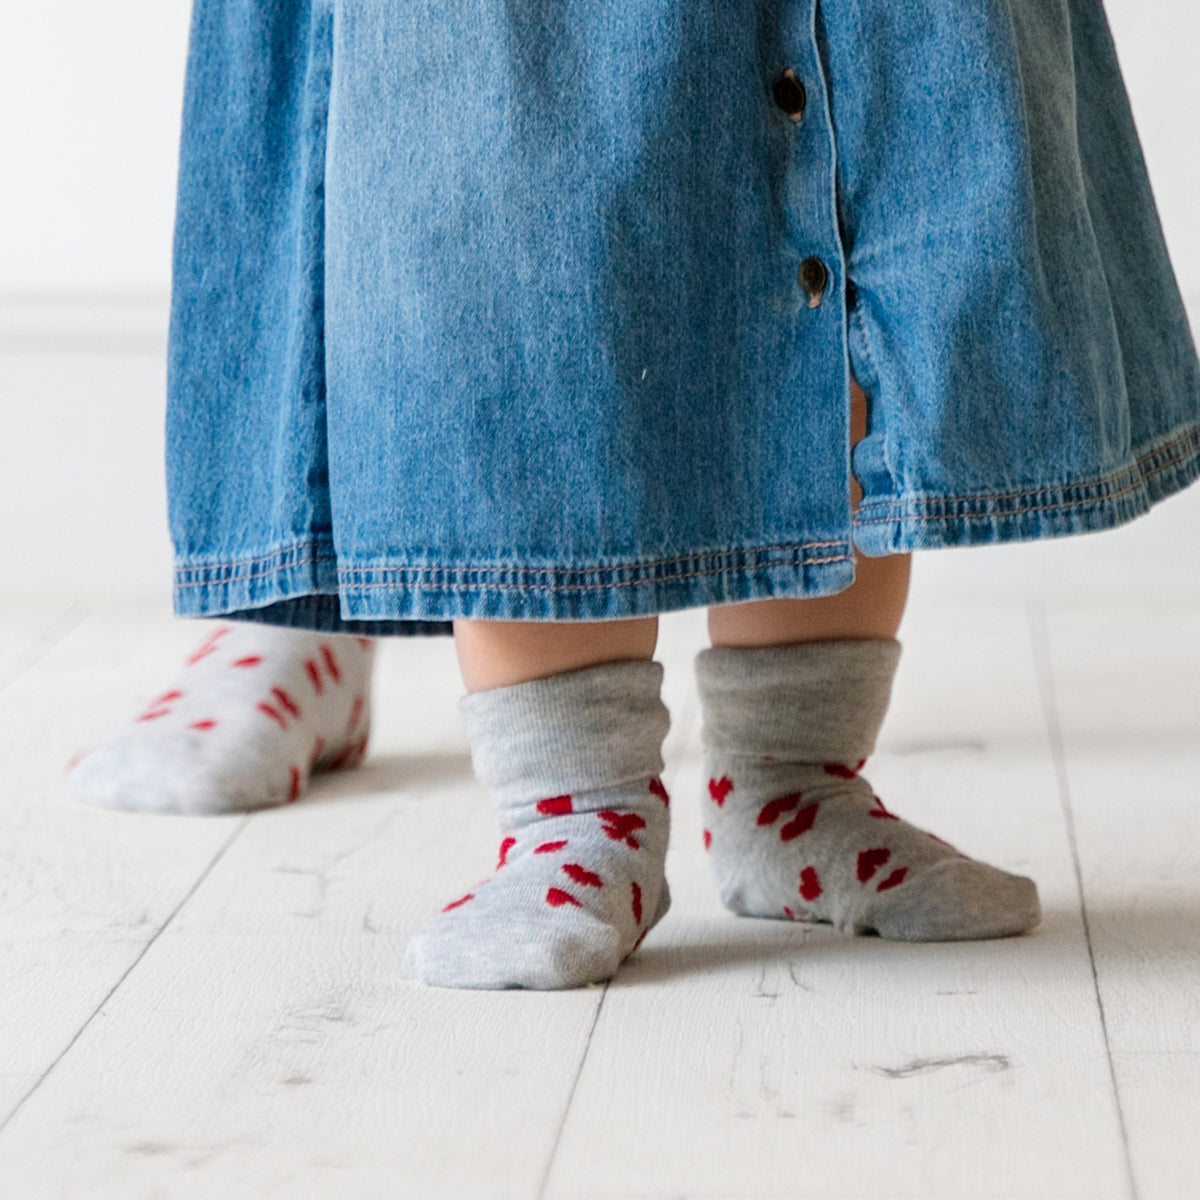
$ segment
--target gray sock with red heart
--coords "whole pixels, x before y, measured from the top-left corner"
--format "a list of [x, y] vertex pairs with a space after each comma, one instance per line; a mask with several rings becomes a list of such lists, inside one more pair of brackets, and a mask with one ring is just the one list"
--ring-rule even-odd
[[68, 764], [68, 783], [72, 796], [81, 803], [145, 813], [216, 814], [267, 807], [298, 800], [314, 771], [348, 769], [358, 765], [366, 754], [371, 722], [371, 690], [374, 645], [367, 639], [241, 622], [222, 624], [213, 629], [170, 682], [140, 710], [123, 718]]
[[887, 708], [901, 646], [892, 639], [822, 641], [756, 649], [713, 648], [702, 651], [695, 660], [706, 746], [705, 841], [724, 905], [737, 914], [830, 923], [840, 930], [908, 941], [991, 938], [1024, 932], [1041, 919], [1035, 883], [966, 857], [949, 844], [890, 813], [860, 771], [871, 754]]
[[465, 988], [566, 988], [608, 979], [667, 911], [670, 899], [663, 871], [668, 832], [668, 798], [659, 776], [669, 715], [660, 698], [662, 667], [656, 662], [625, 660], [465, 696], [461, 705], [476, 776], [489, 790], [497, 810], [501, 841], [496, 872], [426, 923], [409, 944], [409, 968], [427, 984]]

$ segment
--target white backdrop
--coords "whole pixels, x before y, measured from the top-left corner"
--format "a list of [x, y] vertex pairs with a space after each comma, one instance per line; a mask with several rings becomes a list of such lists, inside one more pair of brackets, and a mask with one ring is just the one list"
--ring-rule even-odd
[[[161, 465], [162, 365], [179, 117], [190, 0], [4, 0], [0, 15], [0, 393], [5, 433], [0, 444], [0, 594], [63, 592], [82, 587], [109, 593], [166, 591], [169, 574]], [[1200, 288], [1200, 74], [1193, 65], [1200, 36], [1200, 7], [1191, 0], [1108, 0], [1109, 14], [1177, 276], [1196, 317]], [[1058, 543], [918, 556], [917, 589], [987, 595], [1139, 588], [1155, 581], [1200, 592], [1200, 484], [1123, 531]]]

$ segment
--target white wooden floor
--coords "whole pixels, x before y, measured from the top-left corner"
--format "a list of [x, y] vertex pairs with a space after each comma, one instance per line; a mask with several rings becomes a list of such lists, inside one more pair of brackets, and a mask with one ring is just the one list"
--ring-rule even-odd
[[689, 657], [702, 645], [702, 614], [665, 618], [660, 645], [674, 725], [665, 752], [675, 823], [668, 866], [675, 908], [611, 985], [565, 993], [466, 993], [427, 989], [402, 973], [402, 947], [420, 920], [492, 868], [496, 841], [485, 796], [473, 781], [455, 702], [462, 692], [448, 639], [386, 643], [381, 659], [373, 755], [359, 773], [323, 778], [301, 804], [247, 818], [142, 817], [77, 808], [64, 797], [60, 768], [76, 747], [154, 691], [202, 631], [159, 610], [79, 603], [0, 611], [0, 1197], [166, 1197], [669, 1198], [1196, 1198], [1200, 1185], [1200, 605], [1157, 600], [1135, 606], [909, 607], [893, 704], [868, 776], [889, 805], [970, 851], [1039, 880], [1046, 920], [1033, 936], [984, 944], [901, 945], [725, 915], [709, 885], [700, 837], [701, 762]]

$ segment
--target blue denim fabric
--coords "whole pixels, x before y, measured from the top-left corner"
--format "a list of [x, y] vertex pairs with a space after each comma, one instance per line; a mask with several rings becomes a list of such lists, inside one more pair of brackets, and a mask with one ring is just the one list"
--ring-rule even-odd
[[[645, 0], [474, 0], [453, 6], [430, 0], [195, 0], [181, 154], [168, 396], [168, 478], [178, 612], [377, 633], [444, 633], [453, 617], [559, 620], [610, 619], [734, 601], [833, 594], [854, 582], [854, 556], [1082, 534], [1123, 524], [1200, 476], [1200, 367], [1164, 242], [1102, 5], [1095, 0]], [[869, 434], [850, 451], [849, 377], [868, 395]], [[865, 489], [861, 507], [850, 510], [851, 470]]]

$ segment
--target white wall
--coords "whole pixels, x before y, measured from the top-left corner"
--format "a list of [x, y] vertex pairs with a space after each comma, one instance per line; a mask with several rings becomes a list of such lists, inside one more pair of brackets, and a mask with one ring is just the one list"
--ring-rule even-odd
[[[188, 0], [0, 0], [0, 410], [5, 422], [0, 454], [0, 595], [88, 590], [164, 593], [170, 577], [162, 482], [162, 365], [182, 77], [190, 5]], [[1107, 5], [1177, 275], [1185, 295], [1200, 302], [1200, 73], [1192, 65], [1200, 39], [1200, 7], [1191, 0], [1110, 0]], [[1200, 492], [1199, 485], [1121, 532], [1059, 542], [918, 556], [916, 594], [1023, 595], [1164, 587], [1200, 596]]]
[[168, 286], [170, 241], [184, 60], [190, 4], [185, 0], [38, 0], [34, 3], [3, 0], [0, 26], [0, 292], [164, 292]]

